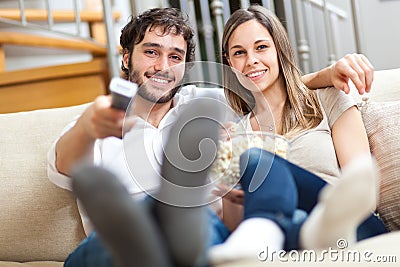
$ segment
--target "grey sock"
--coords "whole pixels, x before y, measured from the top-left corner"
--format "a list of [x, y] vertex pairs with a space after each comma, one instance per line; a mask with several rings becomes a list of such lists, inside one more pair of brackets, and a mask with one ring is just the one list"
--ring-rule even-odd
[[164, 179], [161, 183], [161, 188], [157, 195], [157, 200], [155, 204], [155, 215], [158, 220], [172, 257], [176, 266], [195, 266], [204, 263], [207, 243], [207, 228], [205, 200], [208, 188], [202, 187], [207, 181], [210, 166], [215, 158], [220, 126], [220, 108], [218, 103], [213, 105], [212, 100], [208, 99], [201, 99], [189, 104], [186, 109], [180, 111], [181, 115], [171, 130], [167, 144], [164, 151], [164, 157], [162, 169], [162, 175]]
[[111, 253], [115, 261], [119, 267], [138, 266], [152, 266], [157, 267], [161, 266], [166, 267], [172, 266], [171, 261], [167, 253], [166, 247], [158, 227], [148, 209], [143, 205], [134, 201], [125, 188], [112, 173], [100, 168], [87, 166], [81, 166], [73, 173], [73, 189], [76, 196], [80, 199], [100, 238]]

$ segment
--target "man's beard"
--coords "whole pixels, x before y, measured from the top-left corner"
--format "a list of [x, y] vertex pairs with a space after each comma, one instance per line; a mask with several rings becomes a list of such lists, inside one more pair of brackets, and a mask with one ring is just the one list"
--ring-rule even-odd
[[157, 96], [151, 92], [143, 82], [140, 78], [139, 72], [132, 70], [129, 74], [129, 80], [138, 84], [139, 88], [137, 94], [147, 101], [154, 103], [159, 103], [157, 104], [165, 103], [169, 101], [173, 98], [180, 88], [181, 86], [181, 82], [178, 83], [177, 86], [170, 90], [166, 93], [161, 96]]

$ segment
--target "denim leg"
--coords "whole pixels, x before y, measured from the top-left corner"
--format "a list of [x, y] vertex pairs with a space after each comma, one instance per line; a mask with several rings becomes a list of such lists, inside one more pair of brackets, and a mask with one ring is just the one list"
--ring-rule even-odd
[[212, 246], [224, 243], [229, 236], [230, 232], [221, 219], [217, 216], [215, 212], [210, 209], [207, 209], [208, 225], [208, 248], [212, 247]]
[[298, 195], [298, 208], [307, 212], [308, 214], [314, 208], [318, 201], [319, 194], [322, 188], [328, 184], [324, 180], [312, 173], [276, 155], [276, 160], [283, 162], [293, 175], [294, 180], [296, 184]]
[[65, 267], [115, 267], [112, 259], [110, 254], [101, 242], [96, 232], [92, 232], [88, 237], [84, 239], [81, 243], [67, 258], [64, 264]]
[[305, 211], [298, 209], [294, 212], [291, 223], [291, 227], [287, 227], [287, 232], [285, 238], [285, 242], [284, 249], [287, 251], [300, 249], [300, 245], [299, 238], [300, 230], [308, 215]]
[[[285, 249], [290, 246], [290, 248], [294, 248], [298, 247], [298, 240], [300, 225], [293, 220], [298, 218], [295, 216], [298, 203], [298, 197], [296, 185], [290, 169], [282, 158], [278, 158], [269, 152], [258, 148], [251, 148], [242, 154], [240, 158], [241, 178], [240, 183], [245, 193], [244, 206], [244, 219], [255, 218], [265, 218], [273, 221], [281, 228], [285, 235]], [[303, 215], [302, 221], [305, 219]]]
[[358, 241], [371, 237], [386, 233], [388, 232], [382, 220], [378, 217], [374, 215], [370, 215], [363, 223], [361, 223], [357, 230], [357, 239]]
[[[286, 161], [287, 166], [291, 169], [297, 187], [299, 198], [298, 204], [298, 208], [304, 210], [308, 213], [310, 213], [317, 203], [319, 193], [321, 190], [327, 183], [319, 177], [302, 168], [283, 159], [280, 160]], [[357, 239], [358, 241], [388, 232], [384, 224], [381, 219], [376, 216], [372, 214], [361, 223], [357, 229]]]

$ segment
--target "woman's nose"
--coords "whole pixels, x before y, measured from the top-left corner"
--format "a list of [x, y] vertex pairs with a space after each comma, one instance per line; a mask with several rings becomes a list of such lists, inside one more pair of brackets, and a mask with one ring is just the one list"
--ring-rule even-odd
[[259, 62], [259, 60], [254, 53], [248, 53], [246, 65], [249, 66], [253, 65], [254, 64], [258, 64]]

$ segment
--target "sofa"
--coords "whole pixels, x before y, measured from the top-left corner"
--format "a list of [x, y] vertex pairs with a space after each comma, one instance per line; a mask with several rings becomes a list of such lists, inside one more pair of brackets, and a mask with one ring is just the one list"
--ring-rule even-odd
[[[63, 266], [63, 261], [85, 236], [74, 196], [69, 192], [52, 184], [47, 177], [46, 167], [47, 151], [64, 126], [83, 111], [88, 104], [76, 106], [16, 113], [0, 114], [0, 179], [1, 183], [0, 190], [1, 203], [0, 214], [0, 267], [17, 266]], [[400, 229], [400, 139], [399, 131], [400, 123], [400, 69], [396, 69], [376, 71], [372, 92], [367, 96], [353, 95], [359, 103], [368, 134], [372, 153], [376, 156], [381, 173], [381, 182], [379, 210], [392, 232], [387, 234], [363, 241], [355, 245], [354, 249], [374, 251], [375, 255], [397, 255], [397, 265], [400, 260], [400, 233], [395, 230]], [[251, 261], [228, 263], [222, 266], [260, 266], [266, 264], [255, 259]], [[273, 265], [280, 265], [285, 263], [275, 261]], [[388, 133], [387, 136], [382, 137], [382, 133]]]

